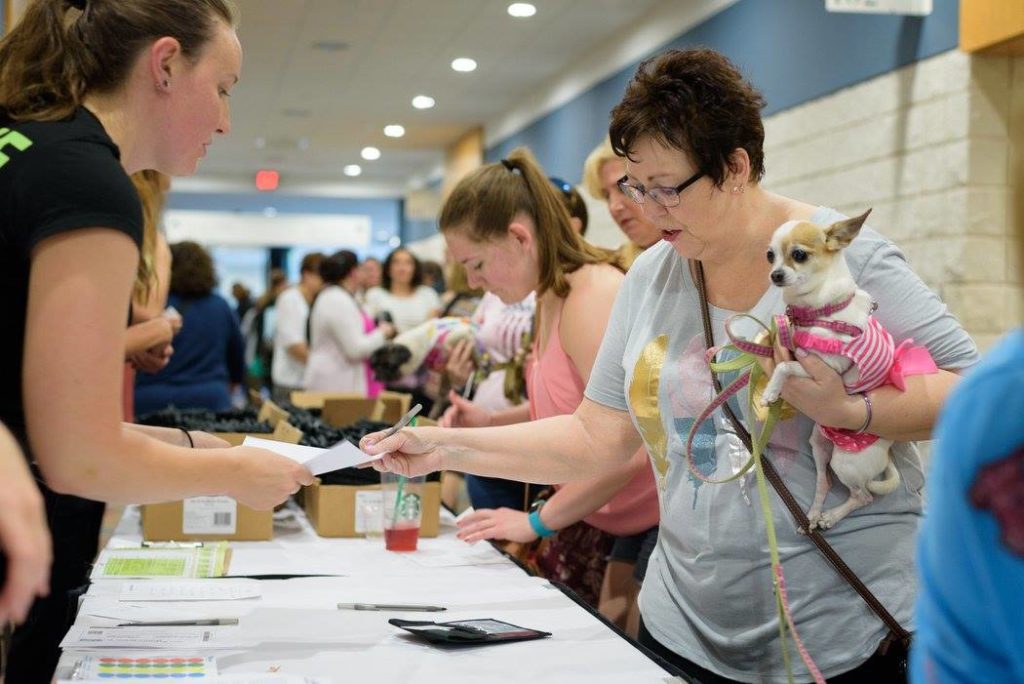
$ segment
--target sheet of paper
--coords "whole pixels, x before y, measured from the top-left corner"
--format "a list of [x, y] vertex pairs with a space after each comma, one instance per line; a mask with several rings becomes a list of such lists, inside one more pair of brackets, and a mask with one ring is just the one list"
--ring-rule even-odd
[[[333, 684], [336, 680], [322, 677], [313, 677], [298, 675], [265, 674], [257, 673], [237, 673], [239, 674], [215, 675], [208, 676], [195, 674], [180, 675], [189, 681], [209, 682], [213, 684]], [[105, 675], [101, 679], [83, 679], [67, 680], [63, 679], [57, 680], [57, 684], [108, 684], [111, 679], [111, 675]], [[161, 680], [170, 678], [166, 675], [149, 678], [145, 675], [134, 674], [130, 676], [133, 681], [137, 679], [144, 681]], [[170, 677], [178, 677], [179, 675], [173, 675]]]
[[124, 648], [167, 649], [198, 649], [235, 648], [242, 646], [241, 633], [238, 626], [187, 626], [161, 627], [147, 626], [105, 627], [74, 625], [59, 645], [64, 649], [105, 649]]
[[504, 557], [497, 552], [488, 544], [480, 544], [476, 547], [468, 545], [465, 549], [453, 550], [431, 549], [425, 548], [405, 555], [408, 559], [424, 567], [446, 567], [500, 564], [507, 562]]
[[218, 675], [216, 661], [213, 657], [190, 654], [178, 654], [158, 653], [143, 655], [114, 651], [106, 653], [76, 655], [70, 674], [60, 682], [106, 681], [122, 679], [149, 681], [171, 679], [201, 680], [205, 681]]
[[258, 598], [262, 595], [258, 583], [254, 581], [231, 581], [223, 580], [215, 582], [201, 581], [163, 581], [149, 580], [128, 582], [122, 586], [118, 599], [123, 602], [166, 601], [203, 601], [234, 600]]
[[93, 568], [91, 579], [145, 577], [156, 577], [205, 578], [222, 576], [226, 573], [228, 545], [223, 542], [215, 545], [208, 545], [198, 548], [126, 548], [106, 549], [102, 551]]
[[321, 474], [370, 462], [381, 458], [384, 454], [371, 456], [363, 452], [356, 446], [347, 441], [343, 440], [329, 449], [321, 449], [296, 445], [253, 437], [248, 435], [243, 442], [243, 446], [252, 446], [267, 449], [303, 464], [315, 475]]
[[212, 615], [181, 608], [168, 608], [161, 605], [137, 605], [86, 600], [81, 611], [87, 615], [114, 621], [118, 623], [139, 622], [156, 622], [177, 621], [195, 619], [211, 619], [219, 617], [232, 617], [227, 615]]

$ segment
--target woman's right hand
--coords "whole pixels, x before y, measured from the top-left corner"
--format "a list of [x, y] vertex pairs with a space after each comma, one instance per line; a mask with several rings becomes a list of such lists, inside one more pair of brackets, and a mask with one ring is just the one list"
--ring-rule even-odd
[[228, 450], [234, 457], [237, 468], [232, 486], [228, 495], [247, 506], [259, 510], [268, 510], [281, 503], [305, 485], [310, 485], [316, 480], [306, 467], [290, 459], [262, 448], [241, 446]]
[[391, 340], [397, 335], [397, 331], [395, 327], [392, 323], [388, 322], [383, 322], [378, 325], [378, 329], [382, 331], [384, 336], [386, 340]]
[[492, 415], [490, 411], [460, 396], [452, 390], [449, 394], [450, 407], [445, 411], [438, 423], [439, 427], [486, 427], [490, 425], [492, 420]]
[[406, 428], [385, 439], [386, 430], [365, 435], [358, 447], [370, 456], [385, 454], [382, 458], [371, 463], [376, 470], [383, 472], [392, 472], [407, 476], [423, 475], [443, 469], [441, 446], [421, 437], [423, 428]]

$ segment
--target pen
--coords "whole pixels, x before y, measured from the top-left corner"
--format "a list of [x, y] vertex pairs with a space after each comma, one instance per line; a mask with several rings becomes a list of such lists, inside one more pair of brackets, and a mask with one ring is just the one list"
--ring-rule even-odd
[[422, 404], [417, 403], [392, 427], [388, 429], [380, 439], [383, 440], [393, 435], [408, 424], [422, 409]]
[[237, 618], [214, 618], [212, 619], [189, 619], [185, 620], [151, 621], [128, 622], [116, 624], [119, 627], [140, 627], [189, 626], [213, 626], [236, 625], [240, 622]]
[[336, 608], [361, 611], [393, 611], [400, 612], [404, 611], [411, 612], [438, 612], [447, 610], [443, 606], [422, 605], [383, 604], [361, 603], [338, 603]]

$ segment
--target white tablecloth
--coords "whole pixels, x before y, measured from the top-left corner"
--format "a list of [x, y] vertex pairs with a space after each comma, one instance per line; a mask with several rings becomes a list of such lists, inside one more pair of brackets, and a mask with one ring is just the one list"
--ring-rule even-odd
[[[201, 652], [216, 657], [220, 674], [277, 672], [281, 674], [329, 677], [338, 683], [365, 680], [380, 684], [391, 682], [588, 682], [666, 682], [670, 676], [631, 644], [547, 582], [527, 575], [487, 544], [469, 545], [456, 539], [451, 516], [443, 512], [440, 538], [420, 540], [419, 551], [407, 554], [386, 552], [382, 539], [324, 539], [317, 536], [301, 512], [296, 510], [291, 517], [276, 524], [273, 542], [233, 542], [229, 575], [331, 575], [335, 576], [259, 580], [262, 597], [248, 600], [186, 603], [160, 602], [160, 607], [219, 617], [238, 617], [242, 648]], [[426, 644], [386, 622], [392, 617], [442, 621], [490, 617], [554, 634], [549, 639], [448, 650]], [[76, 625], [109, 625], [113, 622], [90, 614], [127, 605], [117, 600], [124, 579], [94, 581], [81, 606]], [[446, 612], [397, 614], [336, 609], [339, 602], [410, 603], [445, 605]], [[138, 545], [141, 539], [137, 509], [129, 508], [107, 547]], [[79, 651], [64, 652], [57, 676], [67, 675]]]

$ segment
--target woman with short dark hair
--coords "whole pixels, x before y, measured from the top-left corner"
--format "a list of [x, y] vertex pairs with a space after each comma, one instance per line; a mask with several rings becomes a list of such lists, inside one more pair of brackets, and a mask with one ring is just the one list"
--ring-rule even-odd
[[[647, 249], [631, 267], [621, 287], [581, 404], [575, 413], [518, 426], [475, 430], [407, 429], [388, 439], [369, 435], [364, 446], [370, 453], [391, 452], [374, 466], [403, 473], [447, 469], [540, 482], [574, 481], [619, 466], [644, 443], [657, 478], [662, 524], [640, 596], [640, 640], [683, 672], [703, 682], [783, 682], [787, 678], [761, 509], [750, 481], [710, 484], [692, 474], [685, 455], [686, 436], [715, 393], [705, 356], [706, 334], [715, 345], [726, 343], [725, 320], [745, 311], [765, 322], [786, 311], [780, 288], [771, 286], [765, 253], [776, 227], [792, 219], [827, 225], [843, 219], [837, 211], [772, 193], [759, 185], [764, 171], [762, 97], [723, 55], [708, 49], [672, 50], [641, 64], [611, 118], [611, 145], [625, 158], [626, 177], [620, 184], [662, 231], [662, 242]], [[847, 394], [842, 378], [813, 353], [797, 358], [811, 378], [789, 378], [781, 395], [800, 414], [776, 426], [765, 456], [806, 506], [816, 488], [810, 440], [814, 424], [868, 432], [894, 441], [892, 453], [905, 485], [847, 516], [824, 537], [897, 620], [908, 625], [915, 592], [914, 541], [921, 515], [923, 476], [914, 441], [929, 438], [939, 407], [962, 370], [977, 361], [975, 345], [936, 295], [911, 271], [898, 248], [878, 233], [866, 227], [843, 254], [858, 285], [878, 302], [877, 317], [897, 342], [913, 337], [944, 371], [905, 377], [905, 392], [887, 384], [864, 394]], [[829, 682], [900, 681], [900, 645], [888, 642], [889, 629], [796, 528], [787, 510], [770, 494], [774, 524], [794, 620], [808, 652]], [[722, 479], [735, 475], [749, 455], [732, 422], [718, 411], [697, 426], [692, 466], [705, 478]], [[756, 420], [738, 409], [747, 405], [745, 390], [734, 407], [749, 432], [757, 432]], [[732, 327], [739, 336], [753, 339], [757, 327], [744, 318]], [[805, 682], [811, 674], [793, 654], [794, 676]], [[837, 486], [829, 496], [830, 506], [846, 498], [845, 488]], [[777, 346], [775, 359], [792, 360], [790, 351]]]

